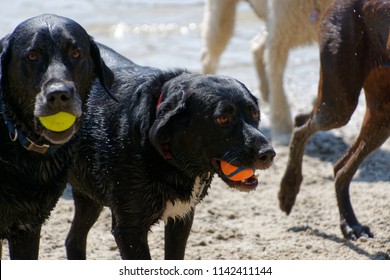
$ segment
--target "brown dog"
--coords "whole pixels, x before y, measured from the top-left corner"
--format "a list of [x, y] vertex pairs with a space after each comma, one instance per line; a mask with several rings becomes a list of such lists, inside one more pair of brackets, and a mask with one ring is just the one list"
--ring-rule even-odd
[[320, 34], [320, 54], [321, 66], [318, 99], [310, 115], [297, 116], [296, 124], [290, 144], [290, 153], [287, 169], [281, 183], [281, 189], [279, 193], [280, 208], [289, 214], [294, 204], [302, 179], [301, 165], [306, 140], [317, 131], [337, 128], [347, 124], [357, 105], [361, 89], [364, 88], [366, 99], [366, 112], [360, 133], [356, 141], [348, 151], [334, 166], [335, 186], [340, 216], [341, 230], [346, 239], [356, 239], [362, 236], [374, 237], [368, 227], [360, 225], [355, 215], [349, 197], [349, 186], [353, 176], [364, 159], [387, 140], [390, 133], [390, 1], [371, 0], [336, 0], [328, 10], [321, 25]]

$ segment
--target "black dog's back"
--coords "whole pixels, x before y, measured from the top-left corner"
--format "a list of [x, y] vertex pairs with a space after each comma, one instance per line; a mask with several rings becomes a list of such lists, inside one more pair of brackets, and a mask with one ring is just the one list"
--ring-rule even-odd
[[[151, 104], [156, 104], [159, 92], [156, 88], [161, 88], [165, 81], [187, 72], [181, 70], [170, 72], [164, 72], [156, 68], [139, 65], [124, 57], [105, 45], [99, 44], [101, 55], [106, 63], [113, 71], [115, 78], [111, 88], [116, 97], [117, 101], [104, 94], [104, 89], [96, 83], [93, 89], [93, 95], [89, 98], [87, 111], [84, 116], [85, 124], [81, 129], [80, 141], [77, 148], [81, 151], [76, 156], [76, 163], [70, 174], [70, 182], [74, 188], [90, 195], [105, 206], [113, 206], [114, 201], [107, 194], [106, 188], [110, 188], [105, 181], [114, 179], [110, 173], [112, 166], [122, 166], [127, 159], [131, 161], [135, 154], [130, 154], [127, 158], [120, 153], [111, 155], [112, 150], [125, 150], [132, 153], [140, 152], [139, 146], [145, 149], [149, 144], [146, 133], [149, 129], [155, 116], [155, 111], [145, 110]], [[102, 195], [95, 186], [105, 185]], [[94, 162], [92, 170], [90, 161]], [[153, 75], [158, 79], [151, 79]], [[129, 145], [124, 148], [123, 143]], [[133, 171], [137, 172], [136, 165]], [[139, 90], [144, 85], [145, 89]], [[99, 172], [104, 170], [104, 175]], [[129, 172], [128, 176], [134, 176]]]
[[132, 61], [126, 58], [112, 49], [105, 45], [98, 43], [96, 44], [98, 45], [102, 58], [107, 66], [112, 69], [113, 68], [126, 68], [133, 69], [134, 72], [138, 71], [142, 69], [142, 66], [140, 66], [136, 64]]
[[147, 66], [141, 66], [137, 64], [131, 60], [118, 53], [111, 48], [105, 45], [98, 43], [96, 44], [98, 45], [100, 52], [101, 56], [105, 63], [110, 69], [114, 69], [118, 71], [121, 70], [130, 73], [139, 73], [145, 71], [151, 71], [153, 70], [160, 71], [156, 68], [155, 68]]

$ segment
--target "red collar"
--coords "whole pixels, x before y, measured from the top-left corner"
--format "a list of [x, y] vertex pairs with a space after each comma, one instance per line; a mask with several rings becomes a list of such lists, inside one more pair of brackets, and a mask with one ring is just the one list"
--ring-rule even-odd
[[157, 110], [160, 105], [162, 101], [163, 93], [161, 92], [157, 102], [156, 108]]

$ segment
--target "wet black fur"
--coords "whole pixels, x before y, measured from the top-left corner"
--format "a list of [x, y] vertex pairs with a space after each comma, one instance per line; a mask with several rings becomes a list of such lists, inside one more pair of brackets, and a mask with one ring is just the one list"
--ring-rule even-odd
[[[259, 121], [259, 110], [257, 101], [241, 83], [231, 78], [193, 74], [183, 70], [164, 71], [134, 64], [105, 47], [101, 46], [101, 55], [115, 73], [115, 80], [111, 90], [119, 101], [118, 105], [103, 93], [102, 89], [98, 91], [89, 99], [85, 123], [79, 136], [81, 145], [79, 146], [75, 164], [70, 174], [70, 181], [73, 188], [76, 211], [72, 226], [66, 242], [68, 259], [86, 259], [86, 241], [88, 232], [99, 216], [103, 206], [111, 207], [113, 219], [112, 230], [122, 257], [126, 259], [151, 259], [147, 242], [147, 235], [152, 225], [159, 221], [164, 211], [166, 202], [178, 200], [189, 201], [197, 177], [208, 174], [213, 175], [216, 171], [212, 164], [212, 158], [224, 159], [245, 167], [268, 167], [272, 161], [274, 153], [269, 143], [258, 129]], [[193, 207], [184, 219], [168, 219], [165, 230], [165, 259], [184, 259], [185, 247], [192, 223], [194, 212]], [[231, 117], [231, 124], [218, 125], [216, 120], [221, 114]], [[211, 181], [207, 181], [205, 191], [199, 196], [203, 198]], [[157, 107], [158, 99], [162, 93], [162, 103]], [[170, 150], [164, 149], [166, 144]]]
[[[67, 173], [71, 163], [72, 147], [73, 140], [55, 146], [53, 153], [43, 154], [26, 150], [18, 141], [12, 142], [4, 118], [10, 119], [19, 132], [39, 144], [52, 144], [40, 134], [34, 110], [37, 95], [45, 91], [44, 84], [50, 82], [47, 77], [51, 75], [56, 76], [57, 82], [69, 81], [74, 83], [74, 94], [80, 95], [81, 101], [85, 101], [92, 85], [98, 78], [107, 88], [112, 75], [101, 59], [98, 47], [81, 26], [69, 19], [51, 15], [42, 15], [21, 23], [15, 30], [0, 41], [1, 62], [0, 73], [1, 85], [0, 96], [1, 100], [0, 115], [0, 238], [9, 240], [9, 251], [11, 259], [34, 259], [38, 258], [39, 243], [41, 226], [48, 217], [62, 193], [67, 183]], [[74, 45], [83, 48], [83, 57], [76, 66], [67, 60], [68, 53], [62, 53], [62, 59], [56, 57], [54, 52], [68, 50], [61, 41], [67, 42], [72, 41]], [[26, 57], [31, 50], [38, 52], [41, 57], [31, 64]], [[49, 70], [53, 65], [64, 70], [61, 74]], [[55, 39], [50, 37], [50, 32], [53, 32]]]

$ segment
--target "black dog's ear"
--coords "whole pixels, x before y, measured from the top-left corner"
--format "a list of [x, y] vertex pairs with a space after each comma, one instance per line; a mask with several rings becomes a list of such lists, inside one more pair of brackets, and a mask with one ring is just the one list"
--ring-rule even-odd
[[99, 79], [100, 82], [104, 88], [111, 98], [117, 102], [118, 102], [117, 98], [114, 96], [110, 90], [110, 88], [114, 80], [114, 76], [113, 72], [109, 69], [101, 57], [99, 48], [93, 39], [94, 38], [90, 38], [90, 50], [92, 59], [95, 65], [95, 70], [96, 74]]
[[9, 41], [10, 35], [8, 35], [6, 36], [0, 40], [0, 98], [2, 98], [2, 94], [3, 90], [5, 75], [6, 77], [6, 72], [8, 67], [9, 53]]
[[[165, 92], [160, 99], [164, 99], [162, 103], [158, 106], [156, 114], [156, 118], [152, 126], [149, 131], [149, 140], [158, 151], [166, 159], [172, 159], [172, 156], [170, 152], [170, 143], [172, 132], [172, 124], [176, 121], [184, 122], [186, 118], [186, 109], [184, 97], [184, 92], [181, 90], [174, 93]], [[169, 95], [168, 96], [164, 98], [165, 95]]]
[[10, 34], [4, 37], [0, 40], [0, 54], [2, 58], [3, 56], [3, 55], [6, 51], [8, 49], [8, 45], [10, 36]]

